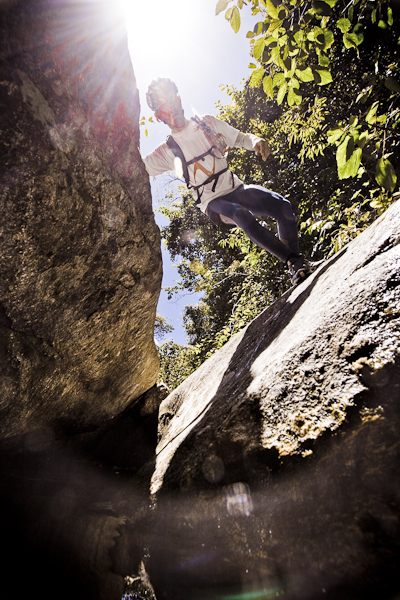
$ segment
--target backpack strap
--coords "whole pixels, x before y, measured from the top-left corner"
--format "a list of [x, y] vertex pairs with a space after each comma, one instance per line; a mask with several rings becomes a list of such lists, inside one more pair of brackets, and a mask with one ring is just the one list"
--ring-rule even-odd
[[[214, 155], [214, 146], [199, 156], [195, 157], [189, 161], [186, 161], [183, 151], [171, 135], [166, 138], [166, 143], [173, 153], [175, 157], [177, 157], [181, 160], [184, 179], [187, 187], [191, 188], [197, 192], [197, 197], [196, 204], [200, 204], [202, 194], [198, 191], [206, 185], [214, 181], [212, 192], [215, 192], [219, 177], [224, 173], [229, 170], [228, 166], [214, 174], [197, 186], [190, 185], [190, 181], [188, 169], [188, 166], [203, 159], [209, 154]], [[233, 172], [232, 174], [232, 189], [234, 186]]]
[[177, 157], [181, 160], [182, 166], [183, 174], [187, 187], [190, 187], [190, 180], [188, 170], [188, 164], [183, 153], [182, 149], [180, 147], [171, 135], [169, 135], [166, 140], [166, 143], [173, 153], [175, 157]]

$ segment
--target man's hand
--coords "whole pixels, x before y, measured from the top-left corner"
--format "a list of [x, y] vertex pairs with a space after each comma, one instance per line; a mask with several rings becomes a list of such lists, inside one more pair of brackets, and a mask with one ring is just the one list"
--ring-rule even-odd
[[262, 160], [266, 161], [271, 152], [270, 147], [269, 147], [267, 142], [263, 139], [256, 143], [254, 149], [256, 153], [257, 154], [261, 154]]

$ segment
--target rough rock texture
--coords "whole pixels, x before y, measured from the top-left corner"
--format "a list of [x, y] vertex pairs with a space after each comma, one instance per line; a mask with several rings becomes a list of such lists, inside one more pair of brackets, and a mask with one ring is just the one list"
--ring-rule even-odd
[[148, 178], [139, 154], [139, 101], [121, 17], [116, 4], [108, 0], [77, 3], [70, 0], [23, 0], [0, 5], [0, 190], [0, 329], [1, 377], [0, 438], [8, 437], [42, 428], [71, 433], [93, 429], [115, 416], [154, 384], [158, 373], [158, 358], [153, 339], [154, 318], [161, 282], [161, 259], [159, 231], [154, 222]]
[[159, 442], [151, 490], [157, 506], [147, 566], [158, 600], [216, 598], [354, 599], [399, 597], [400, 527], [400, 206], [397, 202], [367, 230], [296, 289], [290, 290], [222, 348], [164, 400], [159, 409]]
[[156, 410], [161, 392], [154, 387], [158, 371], [158, 358], [153, 338], [155, 313], [161, 282], [160, 238], [152, 210], [149, 181], [138, 151], [139, 127], [139, 100], [118, 4], [109, 0], [82, 1], [66, 0], [7, 0], [0, 3], [0, 495], [0, 527], [3, 547], [0, 597], [5, 600], [20, 596], [36, 596], [44, 600], [120, 600], [126, 586], [125, 577], [129, 575], [138, 589], [150, 589], [141, 563], [146, 545], [148, 505], [148, 474], [138, 475], [141, 466], [153, 458], [156, 438]]

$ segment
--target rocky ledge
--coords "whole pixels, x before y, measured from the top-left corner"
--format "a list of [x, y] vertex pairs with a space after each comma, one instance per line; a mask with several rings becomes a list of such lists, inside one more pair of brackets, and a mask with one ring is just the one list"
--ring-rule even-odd
[[400, 205], [399, 201], [342, 251], [323, 264], [307, 281], [286, 293], [213, 356], [161, 403], [159, 414], [159, 440], [151, 488], [157, 516], [147, 567], [158, 599], [237, 598], [268, 598], [277, 596], [287, 599], [342, 598], [361, 599], [375, 592], [375, 597], [392, 599], [400, 590], [397, 575], [400, 564], [400, 440]]

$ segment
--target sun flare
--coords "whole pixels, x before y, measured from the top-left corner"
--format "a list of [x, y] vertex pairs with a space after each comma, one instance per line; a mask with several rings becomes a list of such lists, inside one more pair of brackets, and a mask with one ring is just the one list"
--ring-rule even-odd
[[201, 0], [172, 0], [168, 1], [162, 0], [156, 0], [138, 3], [133, 0], [118, 0], [122, 3], [126, 16], [126, 21], [129, 39], [129, 45], [132, 58], [135, 64], [141, 63], [147, 74], [151, 76], [157, 76], [166, 71], [178, 62], [180, 62], [188, 47], [193, 47], [198, 9]]

